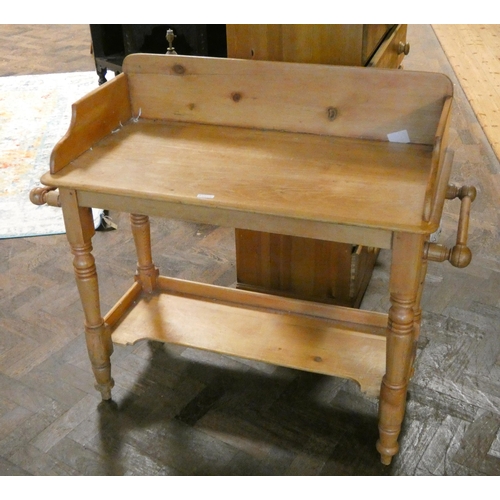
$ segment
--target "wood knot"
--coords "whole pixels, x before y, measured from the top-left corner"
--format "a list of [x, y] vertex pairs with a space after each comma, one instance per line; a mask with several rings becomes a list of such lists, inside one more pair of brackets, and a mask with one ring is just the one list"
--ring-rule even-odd
[[175, 73], [180, 75], [185, 73], [185, 67], [179, 64], [175, 64], [173, 67], [173, 70]]
[[327, 116], [329, 121], [332, 121], [337, 117], [338, 113], [337, 109], [334, 107], [328, 107], [327, 110]]
[[316, 356], [312, 359], [316, 362], [318, 362], [318, 363], [323, 361], [323, 360], [320, 356]]
[[235, 102], [239, 102], [242, 98], [242, 97], [241, 93], [235, 92], [231, 95], [233, 101]]

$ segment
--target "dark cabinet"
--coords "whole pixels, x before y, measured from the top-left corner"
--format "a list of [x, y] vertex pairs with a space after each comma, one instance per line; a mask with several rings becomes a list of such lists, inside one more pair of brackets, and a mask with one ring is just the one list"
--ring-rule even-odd
[[220, 57], [227, 57], [226, 24], [207, 24], [203, 25], [197, 24], [188, 25], [184, 24], [149, 24], [139, 25], [101, 24], [91, 24], [90, 28], [94, 58], [100, 85], [106, 81], [105, 76], [108, 70], [117, 73], [121, 72], [123, 60], [127, 55], [134, 53], [166, 53], [168, 46], [166, 35], [168, 29], [173, 30], [175, 37], [173, 45], [178, 54]]

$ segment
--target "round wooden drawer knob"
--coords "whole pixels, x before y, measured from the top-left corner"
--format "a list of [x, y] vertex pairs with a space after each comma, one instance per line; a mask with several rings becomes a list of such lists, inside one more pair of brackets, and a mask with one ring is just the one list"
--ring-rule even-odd
[[401, 54], [408, 55], [410, 50], [410, 44], [408, 43], [399, 42], [398, 47], [398, 54]]

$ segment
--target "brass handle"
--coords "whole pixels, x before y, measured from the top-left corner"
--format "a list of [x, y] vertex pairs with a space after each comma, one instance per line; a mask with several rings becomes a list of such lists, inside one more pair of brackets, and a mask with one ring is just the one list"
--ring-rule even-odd
[[400, 41], [398, 45], [398, 54], [401, 54], [408, 55], [410, 50], [410, 45], [408, 41], [408, 43], [404, 43]]
[[425, 248], [425, 257], [429, 260], [438, 262], [442, 262], [448, 260], [453, 266], [461, 268], [468, 266], [472, 258], [472, 253], [467, 244], [468, 232], [471, 204], [476, 197], [477, 193], [476, 188], [472, 186], [463, 186], [459, 188], [453, 185], [449, 185], [446, 194], [446, 199], [452, 199], [459, 198], [461, 201], [460, 214], [458, 223], [456, 244], [452, 249], [440, 244], [427, 242]]
[[174, 48], [173, 46], [173, 42], [176, 37], [172, 29], [168, 29], [166, 33], [166, 38], [168, 45], [167, 51], [166, 54], [170, 54], [177, 55], [177, 53]]

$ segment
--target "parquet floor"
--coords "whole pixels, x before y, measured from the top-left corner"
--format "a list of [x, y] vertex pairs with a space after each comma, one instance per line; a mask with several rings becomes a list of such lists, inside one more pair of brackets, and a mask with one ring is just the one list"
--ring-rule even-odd
[[451, 25], [437, 25], [433, 28], [442, 46], [447, 58], [451, 62], [467, 98], [472, 103], [479, 121], [495, 153], [500, 157], [500, 24], [480, 25], [482, 24], [467, 25], [453, 24]]
[[[65, 236], [0, 240], [0, 473], [4, 475], [360, 475], [500, 475], [500, 253], [498, 195], [499, 166], [430, 26], [409, 26], [411, 49], [404, 68], [447, 72], [456, 84], [456, 100], [451, 135], [452, 147], [456, 150], [453, 181], [475, 184], [480, 195], [474, 204], [469, 238], [475, 257], [469, 267], [461, 271], [448, 265], [431, 263], [423, 300], [424, 312], [416, 373], [412, 383], [399, 454], [389, 468], [381, 465], [375, 449], [377, 401], [364, 397], [351, 382], [180, 348], [144, 343], [131, 347], [117, 347], [113, 356], [115, 386], [113, 403], [102, 404], [94, 388], [82, 331], [82, 317]], [[163, 274], [228, 285], [235, 281], [233, 233], [228, 229], [153, 219], [153, 249], [156, 262]], [[87, 26], [7, 26], [0, 26], [0, 75], [92, 70]], [[135, 264], [132, 239], [125, 214], [111, 213], [119, 230], [98, 233], [93, 240], [102, 293], [103, 310], [107, 310], [129, 285]], [[380, 309], [387, 307], [387, 255], [382, 253], [362, 307]], [[458, 210], [456, 202], [447, 202], [441, 241], [453, 244]]]

